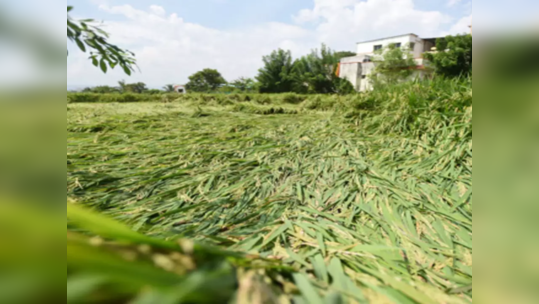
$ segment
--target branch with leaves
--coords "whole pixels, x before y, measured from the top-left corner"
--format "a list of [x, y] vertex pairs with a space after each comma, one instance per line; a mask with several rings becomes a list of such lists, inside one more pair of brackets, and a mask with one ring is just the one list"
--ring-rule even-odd
[[67, 10], [68, 14], [67, 19], [67, 37], [70, 41], [75, 43], [83, 53], [89, 51], [90, 55], [89, 59], [91, 59], [94, 66], [99, 67], [105, 74], [109, 68], [113, 70], [116, 66], [120, 66], [127, 75], [131, 75], [136, 65], [135, 54], [127, 50], [122, 49], [115, 45], [111, 44], [107, 41], [109, 37], [108, 33], [103, 30], [96, 25], [94, 19], [75, 20], [70, 17], [69, 13], [74, 8], [68, 5]]

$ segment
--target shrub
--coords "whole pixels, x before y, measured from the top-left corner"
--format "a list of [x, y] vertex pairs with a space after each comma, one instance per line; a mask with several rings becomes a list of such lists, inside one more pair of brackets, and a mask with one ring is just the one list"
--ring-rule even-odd
[[67, 103], [93, 103], [97, 102], [106, 103], [112, 103], [116, 102], [123, 103], [132, 102], [155, 101], [161, 101], [161, 95], [144, 94], [126, 93], [123, 94], [111, 93], [102, 94], [98, 93], [67, 93]]
[[282, 101], [283, 103], [292, 104], [298, 104], [304, 101], [304, 98], [300, 95], [292, 93], [282, 94]]
[[333, 108], [336, 104], [336, 100], [334, 96], [324, 96], [316, 95], [306, 100], [303, 106], [304, 109], [313, 110], [318, 110], [325, 111], [333, 109]]
[[251, 114], [265, 115], [282, 114], [298, 114], [297, 110], [288, 109], [280, 107], [270, 107], [254, 106], [256, 105], [241, 103], [243, 104], [237, 104], [233, 107], [232, 111], [235, 112], [239, 112]]
[[272, 99], [269, 96], [261, 94], [257, 96], [257, 97], [254, 101], [258, 104], [264, 105], [268, 105], [272, 103]]

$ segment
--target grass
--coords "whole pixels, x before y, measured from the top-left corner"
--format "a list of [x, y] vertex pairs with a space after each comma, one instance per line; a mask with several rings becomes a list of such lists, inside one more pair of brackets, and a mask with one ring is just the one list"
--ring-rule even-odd
[[438, 80], [430, 83], [415, 83], [358, 96], [316, 96], [300, 102], [290, 96], [284, 98], [270, 97], [271, 104], [243, 100], [224, 103], [205, 96], [187, 102], [147, 103], [68, 104], [67, 177], [68, 211], [68, 302], [77, 303], [83, 299], [90, 303], [116, 302], [155, 303], [472, 303], [472, 197], [471, 82]]

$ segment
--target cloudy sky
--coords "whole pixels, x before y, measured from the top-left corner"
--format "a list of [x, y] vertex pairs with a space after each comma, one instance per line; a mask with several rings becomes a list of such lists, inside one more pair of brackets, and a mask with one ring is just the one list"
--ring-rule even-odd
[[104, 21], [104, 27], [111, 35], [111, 41], [135, 52], [141, 72], [128, 78], [118, 70], [104, 75], [90, 64], [85, 54], [77, 53], [75, 47], [68, 44], [68, 49], [74, 52], [67, 59], [67, 86], [85, 86], [103, 84], [115, 85], [120, 80], [145, 82], [152, 87], [160, 87], [168, 83], [185, 83], [188, 76], [204, 68], [214, 68], [219, 70], [228, 81], [241, 77], [254, 77], [261, 64], [262, 56], [278, 48], [290, 49], [295, 57], [305, 54], [311, 49], [325, 43], [335, 50], [355, 50], [355, 42], [411, 32], [430, 37], [467, 31], [472, 10], [472, 2], [467, 0], [219, 0], [80, 0], [66, 2], [75, 7], [72, 18], [93, 18]]

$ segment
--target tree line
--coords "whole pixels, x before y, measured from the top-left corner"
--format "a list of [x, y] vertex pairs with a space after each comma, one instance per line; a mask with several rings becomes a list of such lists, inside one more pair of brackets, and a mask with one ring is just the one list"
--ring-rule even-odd
[[101, 86], [89, 87], [83, 89], [82, 92], [89, 93], [97, 93], [104, 94], [117, 93], [122, 94], [120, 93], [151, 94], [160, 94], [164, 92], [174, 92], [174, 85], [170, 84], [166, 85], [161, 89], [149, 89], [145, 83], [141, 82], [131, 83], [127, 83], [123, 80], [119, 81], [117, 86], [111, 86], [105, 85]]
[[[241, 77], [228, 83], [219, 71], [207, 68], [193, 74], [189, 78], [186, 88], [188, 92], [211, 93], [279, 93], [292, 92], [304, 94], [319, 93], [333, 93], [346, 94], [354, 91], [352, 85], [346, 80], [339, 78], [336, 74], [336, 70], [341, 58], [356, 55], [352, 52], [334, 52], [323, 44], [320, 51], [314, 50], [309, 54], [293, 61], [291, 52], [280, 49], [273, 52], [269, 55], [263, 57], [264, 66], [259, 71], [255, 78], [247, 78]], [[173, 92], [175, 87], [171, 84], [166, 85], [161, 89], [148, 89], [146, 84], [141, 82], [135, 83], [127, 83], [120, 81], [117, 86], [100, 86], [84, 88], [83, 92], [98, 93], [135, 93], [158, 94], [164, 92]]]
[[205, 69], [190, 76], [186, 87], [188, 91], [208, 93], [219, 92], [227, 93], [242, 92], [278, 93], [292, 92], [305, 94], [312, 93], [349, 93], [353, 91], [352, 85], [347, 81], [338, 77], [336, 71], [341, 58], [356, 55], [351, 52], [334, 52], [323, 44], [321, 50], [314, 50], [309, 54], [293, 61], [291, 51], [279, 49], [262, 58], [264, 64], [255, 78], [240, 78], [228, 83], [220, 72], [214, 69]]

